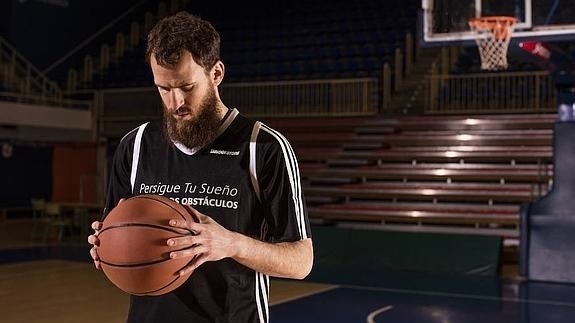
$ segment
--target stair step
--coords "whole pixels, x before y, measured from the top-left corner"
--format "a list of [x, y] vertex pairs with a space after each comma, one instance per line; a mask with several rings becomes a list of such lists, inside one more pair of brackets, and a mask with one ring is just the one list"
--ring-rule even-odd
[[359, 142], [355, 143], [344, 143], [341, 147], [345, 150], [369, 150], [385, 148], [383, 143], [371, 142]]
[[357, 180], [356, 179], [347, 177], [348, 178], [340, 177], [311, 177], [306, 181], [313, 185], [317, 184], [318, 185], [327, 185], [352, 184], [357, 182]]
[[315, 196], [307, 196], [305, 197], [307, 205], [308, 204], [326, 204], [335, 203], [339, 202], [340, 199], [336, 197]]
[[385, 134], [391, 134], [395, 132], [395, 128], [391, 127], [381, 126], [366, 126], [362, 127], [356, 128], [355, 132], [358, 134], [380, 134], [378, 135]]
[[338, 166], [347, 166], [345, 167], [352, 166], [366, 166], [371, 164], [373, 163], [368, 160], [364, 159], [328, 159], [327, 162], [328, 165], [337, 167]]

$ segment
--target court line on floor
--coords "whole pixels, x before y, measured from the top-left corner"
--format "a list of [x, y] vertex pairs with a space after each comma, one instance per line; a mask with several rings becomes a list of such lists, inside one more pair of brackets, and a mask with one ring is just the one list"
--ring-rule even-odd
[[296, 296], [291, 297], [279, 300], [270, 304], [270, 306], [281, 305], [279, 304], [287, 303], [293, 301], [311, 296], [329, 291], [336, 289], [340, 287], [339, 285], [332, 285], [327, 287], [319, 288], [316, 290], [304, 293], [299, 294]]
[[367, 318], [367, 323], [375, 323], [375, 317], [380, 314], [391, 310], [392, 308], [393, 310], [393, 306], [389, 305], [388, 305], [370, 313]]
[[362, 290], [380, 291], [400, 293], [411, 294], [415, 294], [429, 296], [435, 296], [452, 297], [472, 299], [482, 300], [499, 301], [544, 305], [555, 305], [560, 306], [575, 307], [575, 302], [565, 302], [544, 300], [536, 299], [532, 300], [519, 298], [487, 296], [480, 295], [466, 294], [455, 293], [439, 292], [421, 290], [401, 289], [395, 288], [373, 287], [354, 285], [347, 285], [342, 285], [338, 287]]

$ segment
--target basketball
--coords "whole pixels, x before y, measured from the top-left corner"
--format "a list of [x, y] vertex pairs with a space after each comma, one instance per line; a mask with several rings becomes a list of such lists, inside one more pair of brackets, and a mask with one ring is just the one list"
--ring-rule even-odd
[[174, 290], [186, 281], [191, 273], [182, 277], [178, 275], [179, 270], [186, 266], [192, 258], [186, 257], [171, 260], [169, 254], [181, 247], [169, 247], [166, 242], [169, 238], [193, 234], [192, 232], [169, 226], [169, 220], [177, 218], [188, 221], [197, 221], [194, 216], [178, 203], [168, 198], [156, 195], [139, 195], [127, 199], [112, 209], [103, 222], [102, 228], [98, 236], [100, 241], [98, 253], [103, 271], [109, 280], [120, 289], [132, 295], [161, 295]]

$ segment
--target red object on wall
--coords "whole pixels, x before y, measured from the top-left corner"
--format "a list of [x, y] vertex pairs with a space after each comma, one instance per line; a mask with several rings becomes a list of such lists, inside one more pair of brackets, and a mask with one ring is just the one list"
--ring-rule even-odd
[[550, 59], [552, 52], [552, 50], [545, 44], [541, 42], [531, 41], [527, 41], [519, 43], [519, 47], [528, 52], [543, 59]]
[[95, 203], [97, 200], [97, 145], [88, 143], [86, 144], [74, 144], [58, 145], [54, 147], [53, 156], [53, 180], [52, 201], [57, 202], [78, 202]]

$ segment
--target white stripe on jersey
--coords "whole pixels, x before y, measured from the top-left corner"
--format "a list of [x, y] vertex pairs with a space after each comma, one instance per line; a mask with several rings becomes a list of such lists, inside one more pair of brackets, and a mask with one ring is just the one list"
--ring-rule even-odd
[[138, 129], [134, 143], [134, 147], [132, 159], [132, 163], [130, 180], [132, 189], [133, 194], [135, 182], [138, 164], [139, 160], [141, 141], [144, 129], [149, 124], [147, 123], [141, 125]]
[[269, 289], [269, 284], [265, 283], [268, 281], [266, 278], [268, 276], [261, 273], [257, 273], [257, 277], [258, 277], [260, 281], [260, 285], [262, 296], [262, 297], [264, 304], [265, 313], [266, 321], [268, 320], [269, 316], [269, 299], [268, 295]]
[[234, 120], [239, 113], [240, 112], [236, 109], [232, 109], [229, 115], [224, 121], [223, 123], [218, 129], [216, 137], [219, 137], [229, 126]]
[[264, 319], [264, 315], [261, 302], [261, 290], [260, 281], [258, 277], [261, 273], [255, 272], [255, 281], [256, 283], [255, 288], [256, 296], [255, 294], [257, 306], [259, 318], [260, 323], [267, 323], [267, 318]]
[[[269, 322], [269, 276], [255, 271], [255, 283], [256, 301], [260, 323], [265, 323]], [[266, 222], [264, 221], [260, 228], [260, 238], [263, 242], [266, 236], [268, 227]], [[264, 315], [264, 308], [265, 310], [265, 318]], [[265, 282], [263, 279], [265, 276]]]
[[140, 126], [137, 127], [131, 130], [127, 133], [121, 138], [120, 142], [122, 141], [128, 136], [132, 133], [140, 128]]
[[308, 239], [304, 215], [304, 207], [301, 194], [301, 184], [296, 157], [287, 139], [278, 132], [270, 128], [266, 125], [262, 123], [262, 129], [271, 134], [279, 143], [282, 149], [291, 186], [292, 190], [292, 196], [294, 203], [294, 207], [296, 214], [296, 218], [301, 239]]
[[249, 151], [250, 157], [249, 162], [249, 166], [251, 181], [257, 198], [261, 201], [261, 196], [260, 189], [257, 177], [256, 158], [256, 149], [257, 137], [259, 133], [261, 126], [261, 122], [256, 122], [253, 127], [250, 140]]

